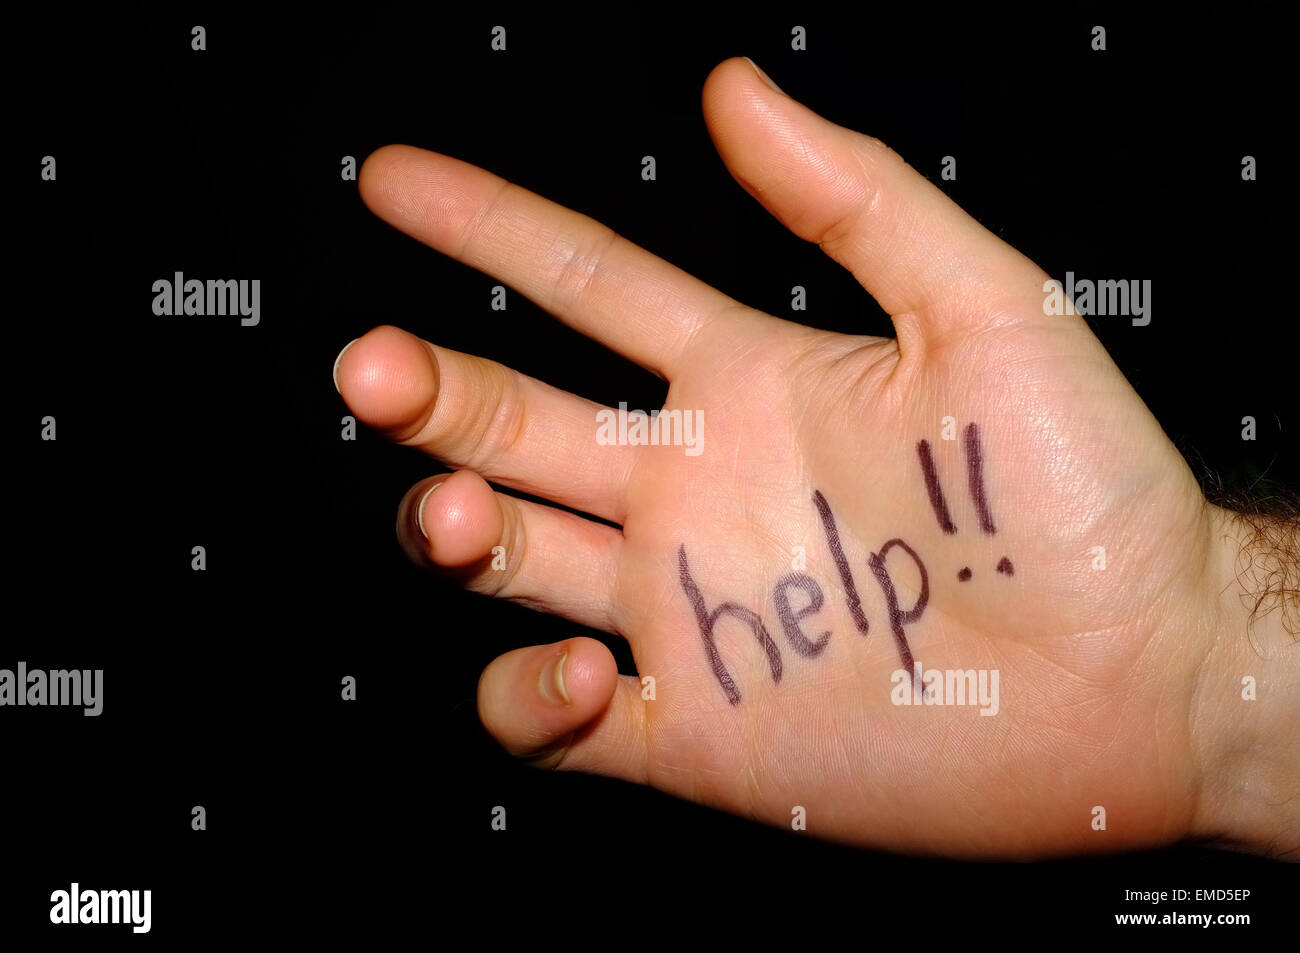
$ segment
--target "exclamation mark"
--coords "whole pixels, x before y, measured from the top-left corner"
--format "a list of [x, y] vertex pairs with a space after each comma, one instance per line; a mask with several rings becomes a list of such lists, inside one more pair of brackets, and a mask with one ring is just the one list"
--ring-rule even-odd
[[[993, 536], [997, 530], [989, 508], [983, 474], [983, 456], [978, 427], [973, 422], [964, 429], [964, 445], [968, 476], [968, 485], [982, 533]], [[916, 446], [930, 502], [938, 523], [943, 532], [950, 535], [957, 533], [957, 528], [951, 517], [939, 479], [929, 443], [922, 439]], [[1014, 575], [1014, 568], [1010, 560], [1004, 555], [997, 564], [996, 571], [1007, 576]], [[964, 582], [972, 579], [972, 572], [969, 567], [963, 567], [958, 574], [958, 579]]]
[[930, 501], [940, 526], [945, 534], [955, 534], [957, 529], [951, 518], [939, 480], [928, 442], [923, 439], [916, 445]]
[[996, 534], [996, 529], [988, 508], [982, 470], [982, 454], [977, 425], [970, 423], [964, 432], [970, 491], [979, 516], [982, 531], [986, 534]]

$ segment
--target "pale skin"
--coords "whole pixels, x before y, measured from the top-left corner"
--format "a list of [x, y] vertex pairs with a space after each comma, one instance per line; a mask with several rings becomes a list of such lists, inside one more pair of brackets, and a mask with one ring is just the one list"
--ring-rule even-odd
[[[478, 684], [479, 716], [505, 749], [540, 766], [615, 776], [786, 828], [800, 805], [812, 836], [899, 851], [967, 857], [1033, 857], [1157, 846], [1191, 838], [1294, 859], [1300, 837], [1300, 648], [1275, 613], [1249, 624], [1236, 568], [1241, 533], [1228, 513], [1208, 505], [1185, 462], [1080, 317], [1043, 314], [1045, 272], [986, 230], [879, 141], [831, 123], [764, 82], [743, 57], [720, 63], [703, 86], [704, 116], [723, 163], [777, 220], [845, 266], [893, 319], [897, 339], [827, 333], [768, 316], [735, 301], [586, 217], [449, 156], [393, 145], [369, 156], [360, 175], [361, 197], [378, 216], [440, 252], [477, 268], [670, 383], [664, 407], [703, 412], [704, 452], [691, 457], [679, 446], [598, 446], [596, 405], [480, 357], [450, 351], [391, 326], [378, 327], [345, 348], [334, 373], [348, 407], [364, 423], [455, 468], [417, 483], [399, 505], [398, 536], [412, 558], [470, 587], [625, 637], [641, 674], [655, 678], [655, 700], [644, 699], [640, 677], [619, 675], [609, 650], [589, 637], [519, 649], [493, 660]], [[907, 540], [929, 568], [929, 606], [907, 635], [924, 667], [999, 670], [1000, 710], [893, 705], [890, 676], [900, 662], [869, 556], [895, 536]], [[707, 661], [699, 625], [678, 578], [680, 546], [709, 608], [735, 601], [762, 616], [785, 662], [779, 684], [747, 626], [719, 621], [716, 646], [743, 697], [732, 705]], [[830, 630], [828, 647], [814, 659], [790, 651], [771, 593], [800, 545], [826, 604], [802, 623], [809, 638]], [[818, 489], [830, 502], [871, 630], [855, 630], [812, 497]], [[995, 535], [981, 534], [967, 483], [959, 428], [978, 423]], [[927, 439], [958, 533], [944, 534], [928, 499], [915, 447]], [[916, 601], [920, 575], [897, 550], [888, 558], [904, 607]], [[487, 480], [618, 523], [621, 530], [493, 490]], [[942, 419], [958, 421], [958, 440], [942, 440]], [[1256, 679], [1256, 701], [1240, 698], [1245, 675]], [[494, 546], [504, 546], [506, 569], [490, 568]], [[1094, 830], [1094, 806], [1106, 808], [1106, 830]], [[994, 572], [1005, 555], [1016, 575]]]

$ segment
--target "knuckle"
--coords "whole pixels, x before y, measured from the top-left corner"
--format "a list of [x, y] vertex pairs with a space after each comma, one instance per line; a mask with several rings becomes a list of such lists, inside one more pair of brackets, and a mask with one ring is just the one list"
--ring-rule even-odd
[[849, 153], [856, 168], [857, 193], [851, 205], [824, 232], [818, 244], [829, 251], [833, 251], [860, 233], [873, 218], [879, 217], [887, 196], [888, 182], [894, 178], [897, 167], [905, 165], [901, 156], [881, 140], [862, 134], [858, 134]]
[[859, 144], [865, 156], [876, 161], [902, 161], [900, 155], [881, 139], [864, 133], [859, 133]]
[[505, 525], [498, 545], [504, 548], [504, 568], [492, 568], [497, 555], [490, 551], [472, 573], [464, 581], [465, 588], [488, 597], [501, 598], [532, 605], [530, 598], [519, 591], [518, 582], [526, 551], [526, 534], [523, 520], [516, 505], [508, 501], [504, 507]]
[[457, 431], [449, 442], [458, 449], [457, 455], [462, 465], [488, 475], [499, 473], [499, 462], [517, 449], [527, 430], [529, 415], [519, 376], [496, 362], [485, 362], [482, 368], [482, 380], [475, 396], [475, 405], [471, 412], [456, 416], [453, 425]]
[[602, 226], [600, 237], [586, 245], [578, 244], [573, 247], [555, 273], [551, 288], [550, 298], [555, 310], [571, 310], [579, 306], [601, 268], [609, 250], [617, 240], [618, 236], [612, 229]]
[[523, 756], [521, 760], [531, 767], [545, 771], [558, 771], [567, 759], [571, 751], [575, 733], [571, 732]]
[[493, 196], [477, 208], [471, 215], [461, 231], [459, 246], [455, 254], [455, 258], [462, 259], [470, 257], [478, 245], [486, 223], [494, 222], [505, 205], [507, 197], [519, 187], [509, 181], [503, 181]]

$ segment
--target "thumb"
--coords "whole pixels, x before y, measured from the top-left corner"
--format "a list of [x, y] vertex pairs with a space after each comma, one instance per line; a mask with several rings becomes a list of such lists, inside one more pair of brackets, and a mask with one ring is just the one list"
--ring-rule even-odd
[[819, 243], [828, 254], [847, 268], [890, 315], [917, 323], [898, 327], [900, 348], [906, 348], [908, 333], [933, 334], [978, 320], [970, 300], [982, 301], [988, 314], [1014, 297], [1021, 312], [1027, 304], [1041, 312], [1046, 273], [991, 233], [880, 141], [830, 122], [778, 90], [746, 57], [736, 57], [723, 62], [710, 73], [703, 90], [704, 116], [718, 152], [737, 182], [801, 238]]

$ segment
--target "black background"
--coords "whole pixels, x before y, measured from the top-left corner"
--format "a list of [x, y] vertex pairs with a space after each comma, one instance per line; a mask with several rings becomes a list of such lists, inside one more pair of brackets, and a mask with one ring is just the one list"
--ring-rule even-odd
[[[362, 5], [341, 16], [232, 17], [210, 7], [95, 21], [53, 14], [10, 23], [7, 176], [11, 186], [5, 397], [12, 495], [2, 666], [104, 668], [104, 715], [55, 708], [0, 710], [0, 938], [193, 945], [256, 936], [431, 940], [460, 927], [490, 939], [512, 930], [569, 944], [820, 935], [831, 925], [869, 941], [886, 932], [919, 944], [941, 937], [1120, 935], [1112, 914], [1153, 909], [1122, 902], [1123, 890], [1178, 886], [1251, 888], [1251, 902], [1211, 910], [1254, 914], [1248, 936], [1283, 922], [1293, 867], [1191, 846], [1121, 857], [1023, 865], [960, 865], [838, 848], [602, 778], [538, 773], [509, 761], [478, 726], [473, 694], [480, 669], [503, 650], [573, 636], [578, 626], [433, 583], [405, 561], [393, 534], [400, 495], [439, 465], [363, 430], [355, 443], [339, 439], [344, 406], [329, 378], [338, 349], [373, 326], [391, 322], [453, 349], [482, 354], [597, 401], [657, 407], [666, 385], [511, 294], [507, 312], [489, 310], [490, 278], [432, 252], [372, 216], [339, 161], [399, 141], [455, 155], [586, 213], [746, 303], [788, 318], [791, 285], [809, 288], [806, 324], [890, 335], [888, 318], [838, 265], [782, 227], [734, 182], [714, 151], [699, 109], [703, 79], [725, 57], [749, 54], [789, 93], [837, 123], [879, 136], [937, 183], [942, 155], [957, 156], [958, 180], [939, 184], [980, 221], [1056, 275], [1151, 278], [1152, 324], [1097, 317], [1091, 325], [1194, 468], [1244, 489], [1261, 477], [1298, 485], [1291, 250], [1282, 232], [1286, 53], [1280, 26], [1262, 21], [1135, 21], [1131, 15], [1083, 13], [1002, 20], [917, 8], [914, 19], [850, 18], [796, 7], [782, 13], [517, 13], [476, 5], [415, 15]], [[151, 283], [178, 270], [199, 278], [261, 278], [262, 320], [153, 316]], [[153, 929], [49, 927], [49, 893], [76, 880], [89, 887], [153, 889]], [[789, 49], [793, 23], [808, 28], [808, 51]], [[1089, 49], [1093, 23], [1107, 26], [1108, 50]], [[489, 829], [492, 806], [508, 807], [508, 831]], [[342, 676], [358, 678], [358, 701], [340, 701]], [[508, 51], [490, 50], [490, 29], [508, 27]], [[191, 546], [207, 547], [207, 572], [190, 570]], [[58, 418], [57, 442], [39, 440], [44, 415]], [[644, 154], [657, 157], [658, 181], [640, 180]], [[1245, 154], [1258, 158], [1259, 181], [1241, 181]], [[40, 181], [43, 155], [57, 158], [57, 182]], [[624, 645], [607, 635], [625, 673], [636, 671]], [[193, 805], [206, 806], [208, 831], [190, 830]], [[190, 50], [192, 25], [207, 28], [207, 51]], [[1240, 440], [1242, 416], [1258, 419], [1258, 440]]]

